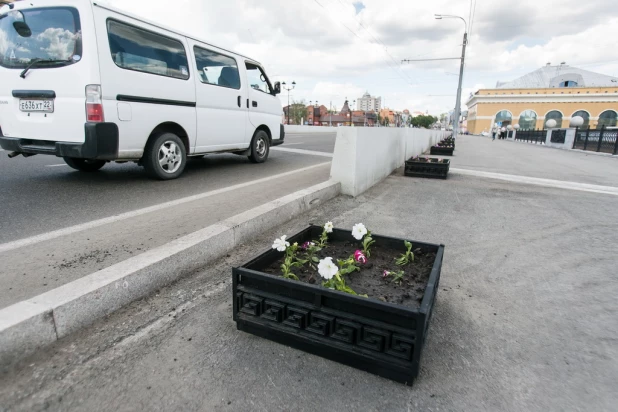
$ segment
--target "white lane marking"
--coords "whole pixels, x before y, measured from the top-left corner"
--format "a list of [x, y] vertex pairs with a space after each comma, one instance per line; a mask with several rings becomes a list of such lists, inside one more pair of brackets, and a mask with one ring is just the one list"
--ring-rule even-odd
[[6, 252], [12, 250], [75, 233], [135, 217], [168, 208], [191, 202], [213, 196], [255, 185], [261, 183], [303, 172], [331, 164], [329, 162], [325, 162], [314, 165], [278, 174], [223, 188], [202, 193], [128, 212], [84, 223], [18, 240], [0, 244], [0, 253]]
[[46, 165], [46, 167], [54, 167], [69, 166], [66, 164], [56, 164], [52, 165]]
[[293, 153], [310, 155], [317, 156], [327, 157], [332, 158], [334, 154], [330, 153], [322, 152], [309, 150], [299, 149], [288, 148], [278, 147], [274, 147], [270, 150], [288, 152]]
[[458, 174], [489, 178], [514, 182], [555, 188], [605, 194], [615, 195], [618, 196], [618, 187], [606, 186], [587, 184], [569, 181], [564, 181], [548, 179], [529, 177], [518, 175], [503, 174], [499, 173], [479, 171], [467, 169], [450, 168], [450, 172]]

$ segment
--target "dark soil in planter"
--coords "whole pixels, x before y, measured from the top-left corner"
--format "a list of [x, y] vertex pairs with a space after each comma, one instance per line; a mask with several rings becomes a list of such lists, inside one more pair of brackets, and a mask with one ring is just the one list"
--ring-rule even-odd
[[[361, 270], [345, 276], [346, 284], [360, 295], [366, 294], [371, 298], [378, 299], [385, 302], [402, 305], [413, 308], [418, 308], [422, 300], [435, 257], [435, 253], [426, 253], [415, 249], [413, 244], [414, 261], [407, 265], [400, 267], [395, 264], [395, 259], [401, 256], [401, 252], [374, 245], [370, 248], [371, 254], [366, 265], [360, 265]], [[332, 257], [336, 264], [338, 259], [345, 259], [353, 255], [356, 250], [360, 249], [359, 245], [351, 242], [332, 242], [317, 254], [319, 258]], [[316, 284], [321, 284], [323, 280], [317, 270], [317, 263], [312, 269], [307, 262], [302, 268], [294, 268], [292, 272], [297, 275], [302, 282]], [[403, 270], [405, 274], [401, 284], [392, 283], [392, 275], [386, 278], [382, 277], [384, 269], [392, 272]], [[282, 259], [276, 261], [262, 271], [270, 274], [280, 276]], [[301, 251], [299, 258], [304, 259]]]

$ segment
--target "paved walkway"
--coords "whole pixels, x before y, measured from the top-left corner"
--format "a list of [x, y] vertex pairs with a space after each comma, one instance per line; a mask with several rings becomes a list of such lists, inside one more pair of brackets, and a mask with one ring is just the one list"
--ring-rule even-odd
[[[618, 196], [562, 189], [453, 173], [446, 181], [402, 177], [400, 171], [356, 199], [340, 197], [303, 216], [265, 233], [215, 264], [123, 310], [19, 364], [15, 370], [0, 374], [0, 405], [7, 410], [39, 411], [145, 410], [270, 411], [411, 411], [446, 410], [469, 411], [614, 411], [618, 400], [618, 344], [618, 283], [616, 277], [616, 244], [618, 240]], [[231, 267], [243, 263], [270, 245], [274, 237], [295, 232], [310, 223], [330, 220], [346, 229], [361, 221], [377, 233], [447, 245], [439, 293], [422, 362], [421, 375], [412, 388], [237, 331], [231, 317]], [[601, 177], [616, 172], [617, 161], [561, 151], [465, 136], [457, 145], [456, 168], [488, 170], [494, 173], [517, 174], [521, 159], [512, 153], [527, 153], [527, 175], [600, 185], [612, 185]], [[544, 176], [548, 169], [539, 164], [545, 156], [552, 159], [554, 176]], [[574, 159], [583, 172], [569, 174], [568, 162], [559, 158]]]
[[575, 182], [589, 184], [612, 186], [618, 187], [618, 156], [600, 156], [595, 154], [556, 149], [534, 144], [504, 140], [498, 140], [492, 141], [491, 137], [473, 136], [461, 136], [457, 141], [455, 155], [452, 159], [452, 167], [508, 174]]

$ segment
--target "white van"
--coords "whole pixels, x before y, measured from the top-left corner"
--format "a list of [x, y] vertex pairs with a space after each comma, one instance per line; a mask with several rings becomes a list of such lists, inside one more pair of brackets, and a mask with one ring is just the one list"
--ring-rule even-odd
[[183, 172], [188, 157], [220, 152], [229, 152], [249, 156], [252, 162], [261, 163], [267, 159], [270, 147], [283, 143], [282, 105], [276, 95], [281, 92], [279, 82], [272, 85], [259, 62], [91, 0], [27, 0], [0, 7], [0, 145], [10, 156], [44, 154], [63, 157], [68, 165], [80, 171], [97, 171], [109, 161], [134, 161], [143, 166], [150, 175], [159, 179], [174, 179]]

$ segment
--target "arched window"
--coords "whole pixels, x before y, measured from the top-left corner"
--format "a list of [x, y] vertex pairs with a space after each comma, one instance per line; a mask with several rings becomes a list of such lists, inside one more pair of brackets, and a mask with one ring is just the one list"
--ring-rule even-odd
[[523, 112], [522, 112], [519, 119], [519, 125], [521, 130], [530, 130], [535, 128], [536, 126], [537, 114], [532, 110], [527, 110]]
[[511, 124], [512, 120], [512, 115], [510, 111], [506, 110], [501, 110], [503, 111], [498, 112], [496, 116], [495, 121], [494, 123], [498, 123], [498, 124], [502, 123], [502, 126], [505, 126]]
[[599, 128], [603, 126], [608, 127], [616, 127], [618, 122], [618, 114], [616, 111], [612, 110], [606, 110], [599, 116], [598, 125]]
[[577, 87], [578, 85], [579, 84], [575, 81], [564, 81], [559, 84], [559, 87], [564, 88], [573, 87]]
[[555, 120], [556, 122], [556, 127], [558, 128], [562, 127], [562, 120], [563, 116], [561, 112], [556, 110], [555, 110], [548, 112], [545, 117], [545, 123], [544, 128], [547, 128], [546, 123], [551, 119]]
[[584, 120], [584, 122], [582, 126], [580, 127], [584, 128], [588, 128], [589, 126], [589, 124], [590, 116], [588, 112], [583, 110], [579, 110], [572, 114], [571, 118], [578, 116], [582, 117]]

